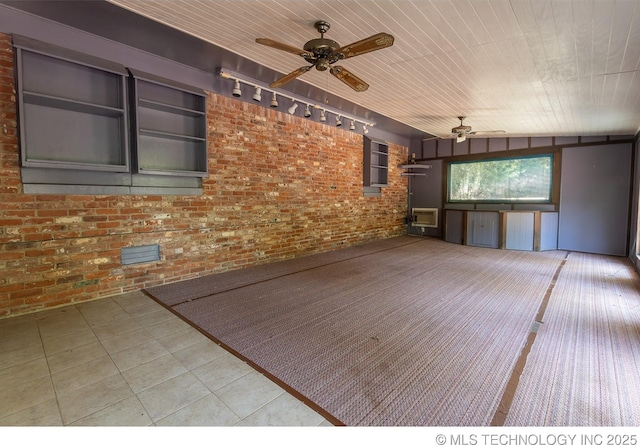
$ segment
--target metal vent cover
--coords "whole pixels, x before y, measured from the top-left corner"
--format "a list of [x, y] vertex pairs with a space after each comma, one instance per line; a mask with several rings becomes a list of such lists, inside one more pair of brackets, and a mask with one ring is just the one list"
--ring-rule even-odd
[[157, 243], [153, 245], [151, 245], [128, 247], [121, 248], [121, 264], [124, 265], [153, 262], [160, 260], [160, 247]]

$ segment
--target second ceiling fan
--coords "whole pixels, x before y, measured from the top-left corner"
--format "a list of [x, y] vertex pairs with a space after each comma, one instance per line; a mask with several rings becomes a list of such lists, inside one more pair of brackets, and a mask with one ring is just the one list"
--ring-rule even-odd
[[341, 46], [333, 40], [324, 38], [324, 34], [329, 30], [330, 24], [324, 21], [317, 21], [314, 25], [320, 34], [320, 38], [310, 40], [301, 49], [266, 38], [256, 38], [257, 43], [298, 55], [304, 58], [311, 65], [302, 67], [271, 83], [270, 87], [277, 88], [307, 72], [315, 67], [319, 71], [329, 70], [330, 73], [357, 92], [367, 91], [369, 85], [344, 67], [334, 64], [340, 60], [352, 57], [392, 46], [394, 42], [394, 37], [385, 33], [379, 33], [345, 46]]

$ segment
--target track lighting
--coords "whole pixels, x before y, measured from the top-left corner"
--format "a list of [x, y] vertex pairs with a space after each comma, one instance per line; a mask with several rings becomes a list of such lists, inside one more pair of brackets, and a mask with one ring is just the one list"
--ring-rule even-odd
[[232, 92], [233, 96], [238, 97], [240, 97], [242, 93], [241, 92], [239, 80], [236, 79], [234, 85]]
[[260, 103], [261, 99], [261, 88], [257, 86], [255, 87], [255, 91], [252, 97], [254, 98], [252, 99]]
[[363, 134], [368, 134], [368, 131], [367, 124], [363, 124]]
[[305, 105], [304, 110], [304, 117], [309, 118], [314, 118], [311, 107], [320, 110], [318, 120], [325, 124], [327, 120], [327, 112], [336, 115], [336, 126], [342, 126], [342, 118], [347, 119], [351, 122], [349, 129], [353, 131], [356, 124], [363, 124], [363, 133], [367, 133], [367, 128], [374, 125], [374, 122], [362, 120], [356, 116], [348, 115], [343, 114], [341, 110], [325, 106], [328, 102], [321, 103], [312, 101], [305, 97], [301, 96], [281, 93], [277, 93], [267, 84], [244, 75], [221, 68], [217, 74], [222, 78], [232, 80], [233, 82], [232, 96], [238, 97], [242, 97], [241, 83], [255, 89], [251, 97], [255, 102], [262, 102], [262, 92], [273, 94], [270, 103], [270, 107], [275, 108], [279, 107], [278, 96], [286, 98], [294, 103], [286, 110], [293, 115], [300, 104]]

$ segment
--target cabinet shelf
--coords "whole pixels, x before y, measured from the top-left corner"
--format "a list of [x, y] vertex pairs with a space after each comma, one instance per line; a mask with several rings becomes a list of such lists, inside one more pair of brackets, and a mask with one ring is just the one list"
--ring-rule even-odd
[[182, 140], [198, 142], [205, 142], [207, 138], [196, 137], [182, 134], [172, 133], [160, 131], [153, 130], [140, 128], [139, 131], [141, 135], [151, 136], [156, 137], [172, 139], [177, 140]]
[[364, 138], [363, 167], [363, 185], [366, 187], [384, 187], [388, 186], [388, 160], [389, 156], [387, 142], [366, 137]]
[[167, 104], [143, 98], [139, 98], [139, 107], [148, 108], [153, 110], [166, 112], [173, 113], [190, 117], [201, 117], [205, 116], [205, 112], [203, 111], [186, 108], [181, 107]]
[[23, 91], [23, 99], [25, 104], [29, 104], [51, 108], [54, 108], [71, 111], [108, 117], [118, 117], [125, 113], [125, 109], [116, 108], [64, 98], [38, 93]]

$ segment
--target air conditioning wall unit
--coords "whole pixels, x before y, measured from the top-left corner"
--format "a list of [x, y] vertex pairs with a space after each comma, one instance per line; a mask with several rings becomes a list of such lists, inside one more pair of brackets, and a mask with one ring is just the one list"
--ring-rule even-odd
[[412, 208], [412, 226], [417, 227], [421, 227], [438, 228], [438, 208]]

